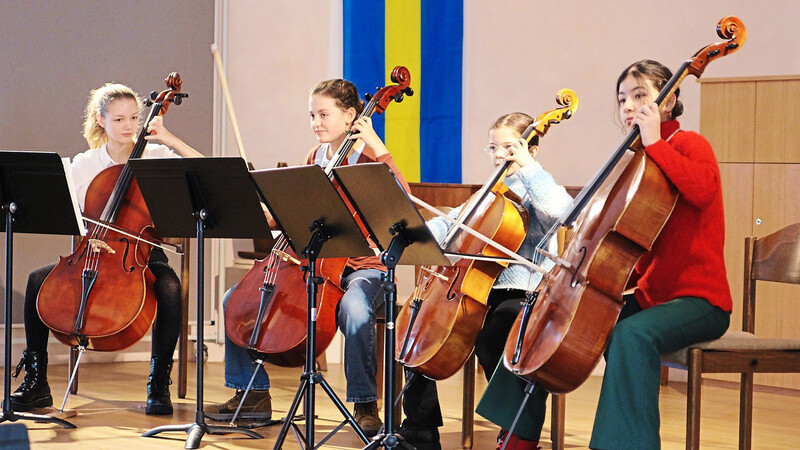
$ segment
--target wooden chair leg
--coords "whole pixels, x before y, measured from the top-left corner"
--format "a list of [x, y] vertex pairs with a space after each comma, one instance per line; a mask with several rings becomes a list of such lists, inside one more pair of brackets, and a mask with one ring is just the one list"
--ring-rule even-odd
[[662, 364], [661, 368], [661, 372], [660, 385], [662, 386], [666, 386], [668, 385], [669, 375], [669, 367], [667, 366], [663, 366]]
[[752, 420], [753, 398], [753, 373], [741, 373], [740, 400], [739, 440], [739, 446], [740, 450], [750, 450], [752, 438]]
[[462, 448], [469, 449], [473, 448], [474, 425], [475, 380], [476, 374], [476, 364], [474, 351], [467, 361], [463, 368], [462, 399]]
[[[72, 372], [75, 367], [79, 353], [76, 346], [71, 346], [69, 349], [69, 356], [68, 365], [67, 380], [72, 374]], [[79, 379], [78, 372], [76, 372], [72, 385], [70, 387], [70, 394], [77, 394], [78, 390], [78, 383]]]
[[181, 282], [182, 310], [181, 331], [178, 344], [178, 364], [177, 389], [179, 398], [185, 398], [187, 391], [188, 340], [189, 330], [188, 321], [189, 315], [190, 261], [190, 239], [181, 239], [181, 246], [184, 254], [181, 257]]
[[687, 415], [686, 422], [687, 426], [686, 439], [686, 450], [698, 450], [700, 447], [699, 443], [700, 429], [700, 419], [702, 372], [702, 350], [696, 349], [689, 349], [689, 355], [687, 389]]
[[565, 427], [565, 416], [566, 398], [565, 394], [552, 394], [551, 421], [551, 440], [553, 450], [562, 450], [566, 447], [564, 445]]

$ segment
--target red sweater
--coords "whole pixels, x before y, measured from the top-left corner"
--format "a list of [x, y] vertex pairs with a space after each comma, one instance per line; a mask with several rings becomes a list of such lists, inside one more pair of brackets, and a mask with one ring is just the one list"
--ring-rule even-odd
[[[375, 162], [383, 162], [390, 168], [400, 183], [407, 192], [411, 192], [410, 188], [390, 154], [386, 154], [374, 159], [368, 156], [362, 151], [355, 164]], [[380, 257], [376, 256], [370, 257], [359, 257], [349, 258], [347, 265], [355, 270], [373, 268], [384, 270], [385, 268], [380, 261]], [[306, 158], [305, 163], [307, 165], [315, 164], [318, 150], [323, 146], [319, 145], [311, 149]], [[350, 165], [350, 157], [342, 163], [342, 166]], [[364, 151], [368, 149], [365, 145]], [[348, 207], [352, 208], [348, 202]]]
[[722, 192], [718, 164], [709, 143], [697, 133], [679, 130], [679, 123], [673, 120], [662, 123], [661, 128], [662, 139], [646, 148], [645, 152], [661, 169], [679, 192], [677, 203], [673, 212], [650, 252], [642, 256], [634, 271], [633, 278], [636, 282], [635, 297], [643, 309], [684, 296], [700, 297], [728, 312], [732, 311], [732, 299], [727, 279], [724, 258], [724, 222]]

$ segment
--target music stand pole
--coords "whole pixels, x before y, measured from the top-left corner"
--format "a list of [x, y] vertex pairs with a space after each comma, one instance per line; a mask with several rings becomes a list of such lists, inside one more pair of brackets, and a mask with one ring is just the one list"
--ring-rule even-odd
[[375, 436], [366, 449], [373, 449], [381, 447], [414, 449], [394, 430], [394, 368], [396, 363], [394, 356], [396, 336], [395, 323], [396, 288], [395, 277], [395, 268], [397, 264], [412, 265], [450, 265], [416, 209], [390, 169], [384, 163], [371, 163], [337, 168], [333, 172], [343, 191], [358, 213], [369, 232], [370, 236], [380, 249], [385, 249], [380, 260], [387, 270], [384, 280], [384, 294], [386, 322], [386, 331], [384, 337], [384, 433]]
[[398, 223], [391, 228], [395, 235], [392, 239], [388, 249], [381, 256], [381, 262], [387, 269], [384, 282], [385, 321], [387, 325], [384, 336], [384, 433], [374, 437], [372, 442], [365, 449], [374, 449], [382, 446], [386, 448], [403, 448], [414, 450], [413, 446], [403, 440], [401, 436], [395, 433], [394, 426], [394, 406], [393, 402], [395, 379], [394, 375], [396, 362], [394, 356], [396, 333], [394, 325], [395, 319], [395, 309], [397, 292], [395, 278], [395, 268], [403, 252], [412, 242], [405, 232], [404, 226]]
[[74, 424], [62, 419], [50, 416], [16, 412], [12, 411], [10, 406], [11, 376], [11, 351], [12, 329], [11, 319], [12, 311], [13, 247], [13, 234], [12, 225], [17, 207], [15, 201], [1, 206], [6, 218], [6, 260], [5, 307], [4, 326], [5, 334], [4, 357], [4, 389], [1, 423], [5, 421], [32, 420], [39, 422], [45, 422], [54, 423], [65, 428], [77, 428]]
[[[4, 228], [6, 235], [6, 257], [4, 311], [4, 388], [0, 423], [7, 421], [30, 420], [57, 424], [65, 428], [77, 428], [74, 424], [62, 419], [45, 415], [16, 412], [11, 409], [10, 395], [11, 385], [11, 370], [13, 275], [13, 225], [16, 221], [21, 231], [31, 233], [73, 235], [80, 234], [80, 227], [73, 205], [74, 199], [70, 193], [63, 164], [60, 157], [56, 153], [9, 151], [0, 151], [0, 209], [5, 215]], [[19, 214], [24, 208], [24, 214]]]
[[184, 208], [190, 205], [197, 242], [197, 392], [195, 418], [194, 423], [183, 425], [167, 425], [154, 428], [142, 434], [145, 438], [167, 431], [183, 431], [188, 434], [185, 444], [185, 449], [197, 449], [204, 434], [220, 434], [239, 433], [254, 438], [263, 438], [260, 434], [248, 429], [237, 427], [210, 425], [206, 423], [203, 408], [203, 397], [204, 293], [204, 240], [207, 236], [207, 229], [215, 237], [239, 237], [255, 235], [260, 225], [263, 233], [268, 233], [265, 219], [259, 205], [256, 191], [242, 158], [187, 158], [183, 159], [145, 160], [131, 161], [131, 166], [157, 229], [166, 236], [186, 237], [188, 210]]
[[[346, 410], [338, 397], [333, 393], [322, 375], [316, 371], [315, 357], [316, 339], [316, 319], [318, 285], [325, 281], [316, 276], [316, 261], [324, 243], [331, 238], [322, 222], [314, 222], [311, 226], [314, 232], [303, 254], [308, 260], [308, 275], [306, 286], [308, 307], [307, 308], [307, 326], [306, 355], [303, 374], [301, 376], [301, 383], [283, 424], [274, 448], [279, 450], [285, 440], [290, 426], [296, 427], [293, 420], [301, 400], [305, 397], [305, 434], [300, 436], [301, 444], [309, 448], [314, 448], [315, 384], [320, 384], [326, 391], [338, 408]], [[356, 432], [365, 443], [367, 439], [363, 432], [356, 426]], [[320, 443], [320, 445], [325, 442], [327, 438]]]
[[[316, 258], [364, 256], [374, 255], [353, 217], [329, 179], [319, 166], [301, 166], [289, 168], [258, 171], [252, 174], [273, 217], [289, 243], [295, 251], [300, 247], [296, 243], [309, 243], [298, 253], [307, 257], [309, 274], [306, 285], [308, 299], [307, 310], [307, 330], [305, 367], [298, 390], [282, 427], [274, 448], [280, 449], [290, 428], [295, 432], [301, 447], [316, 448], [322, 445], [348, 423], [365, 445], [369, 440], [321, 373], [317, 372], [315, 363], [317, 311], [317, 287], [323, 280], [316, 276]], [[345, 419], [316, 445], [314, 433], [315, 387], [318, 383], [341, 413]], [[303, 397], [305, 397], [305, 436], [294, 422], [296, 412]], [[298, 200], [302, 201], [303, 207], [298, 208]]]

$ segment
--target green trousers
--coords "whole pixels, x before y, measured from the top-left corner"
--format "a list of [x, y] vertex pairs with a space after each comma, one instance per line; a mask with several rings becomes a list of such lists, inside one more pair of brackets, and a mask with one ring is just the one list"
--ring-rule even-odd
[[[476, 412], [505, 430], [510, 428], [524, 398], [524, 392], [527, 382], [506, 369], [501, 358], [477, 407]], [[548, 392], [544, 389], [536, 389], [527, 402], [513, 431], [515, 435], [526, 440], [539, 441], [545, 417]]]
[[[700, 298], [682, 297], [643, 311], [632, 296], [626, 296], [626, 304], [610, 337], [606, 351], [606, 367], [590, 445], [594, 449], [660, 449], [658, 398], [660, 386], [660, 354], [671, 352], [695, 343], [715, 339], [728, 329], [730, 314]], [[494, 373], [477, 407], [478, 414], [505, 429], [509, 428], [520, 407], [526, 382], [507, 371], [501, 361]], [[528, 401], [513, 432], [523, 439], [539, 441], [544, 420], [547, 392], [538, 389]]]
[[660, 386], [660, 354], [674, 351], [692, 344], [718, 338], [727, 330], [730, 320], [730, 314], [700, 298], [683, 297], [642, 311], [631, 295], [611, 335], [606, 350], [606, 366], [590, 444], [591, 449], [660, 449], [660, 422], [658, 402]]

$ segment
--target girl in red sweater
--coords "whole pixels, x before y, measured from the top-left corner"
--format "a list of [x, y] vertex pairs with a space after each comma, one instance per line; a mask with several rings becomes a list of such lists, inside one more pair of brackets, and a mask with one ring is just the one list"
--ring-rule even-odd
[[594, 449], [660, 449], [658, 398], [660, 383], [660, 354], [674, 351], [692, 344], [720, 337], [728, 328], [732, 303], [723, 257], [724, 231], [723, 202], [718, 164], [709, 143], [697, 133], [682, 130], [676, 119], [683, 110], [677, 90], [660, 110], [654, 100], [672, 75], [668, 68], [655, 61], [642, 60], [627, 67], [617, 79], [617, 93], [619, 117], [625, 131], [638, 124], [645, 151], [679, 192], [677, 204], [651, 251], [644, 255], [636, 266], [629, 285], [635, 288], [633, 293], [625, 296], [626, 303], [609, 340], [606, 352], [606, 367], [590, 445]]
[[[628, 66], [619, 77], [616, 85], [619, 118], [625, 132], [638, 125], [645, 151], [679, 192], [676, 206], [650, 252], [643, 255], [634, 270], [629, 283], [632, 293], [624, 297], [625, 304], [606, 348], [606, 367], [590, 445], [594, 449], [660, 449], [658, 397], [660, 386], [660, 354], [674, 351], [692, 344], [717, 338], [727, 330], [732, 306], [723, 257], [724, 231], [723, 203], [718, 165], [709, 143], [697, 133], [682, 130], [676, 119], [683, 111], [678, 89], [660, 110], [654, 101], [672, 75], [668, 68], [655, 61], [643, 60]], [[523, 396], [517, 384], [506, 382], [496, 371], [478, 407], [478, 413], [505, 429], [511, 426], [517, 409], [515, 402]], [[543, 402], [536, 414], [522, 414], [511, 435], [503, 431], [498, 448], [507, 440], [507, 449], [536, 449], [544, 420]], [[499, 407], [497, 399], [504, 399], [506, 407]]]

